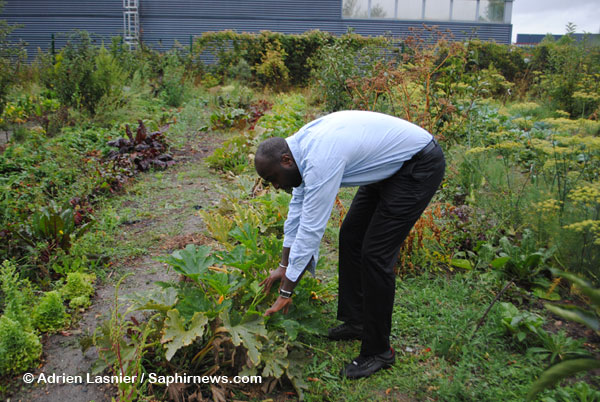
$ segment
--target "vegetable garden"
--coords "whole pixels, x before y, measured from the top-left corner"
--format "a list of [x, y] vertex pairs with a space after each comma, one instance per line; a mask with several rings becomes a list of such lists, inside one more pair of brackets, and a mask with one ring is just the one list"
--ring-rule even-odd
[[[473, 40], [462, 44], [427, 27], [401, 42], [386, 38], [364, 38], [351, 33], [338, 37], [316, 31], [300, 35], [216, 33], [204, 34], [189, 48], [177, 47], [164, 54], [145, 47], [129, 51], [118, 39], [103, 44], [85, 32], [74, 33], [59, 53], [42, 53], [27, 63], [19, 47], [4, 40], [11, 28], [0, 25], [0, 128], [7, 139], [0, 152], [0, 286], [0, 395], [9, 397], [20, 391], [22, 373], [42, 371], [46, 344], [52, 335], [74, 328], [93, 302], [97, 286], [115, 286], [112, 308], [93, 333], [80, 335], [81, 346], [96, 348], [95, 375], [259, 375], [264, 380], [259, 385], [122, 383], [109, 391], [116, 400], [406, 400], [485, 400], [600, 401], [600, 47], [586, 41], [577, 42], [568, 34], [558, 41], [549, 38], [534, 48], [518, 48]], [[313, 118], [342, 109], [374, 110], [403, 118], [427, 128], [441, 142], [448, 160], [447, 174], [440, 190], [405, 242], [398, 260], [392, 343], [399, 355], [395, 367], [358, 382], [338, 378], [341, 365], [358, 351], [358, 342], [329, 342], [322, 336], [335, 322], [337, 283], [337, 233], [356, 189], [341, 189], [324, 237], [316, 277], [305, 277], [296, 289], [290, 313], [263, 317], [277, 295], [263, 293], [259, 284], [279, 262], [289, 196], [264, 184], [253, 170], [253, 152], [260, 141], [272, 136], [287, 137]], [[197, 207], [203, 226], [202, 239], [152, 257], [162, 268], [178, 274], [175, 280], [155, 282], [151, 291], [125, 292], [119, 286], [128, 276], [125, 260], [145, 255], [164, 238], [145, 241], [120, 235], [130, 223], [153, 217], [150, 212], [114, 208], [123, 197], [142, 197], [133, 190], [138, 182], [164, 180], [165, 171], [182, 168], [193, 141], [201, 137], [219, 142], [213, 153], [197, 160], [214, 180], [214, 205]], [[217, 62], [204, 63], [209, 52]]]

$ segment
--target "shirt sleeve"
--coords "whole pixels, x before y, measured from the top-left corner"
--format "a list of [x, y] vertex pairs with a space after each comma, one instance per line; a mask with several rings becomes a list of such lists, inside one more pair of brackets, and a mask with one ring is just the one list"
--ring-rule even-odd
[[284, 236], [283, 247], [291, 247], [293, 245], [300, 222], [300, 218], [301, 214], [304, 195], [304, 183], [301, 186], [294, 188], [291, 200], [288, 207], [288, 213], [287, 218], [284, 224]]
[[304, 172], [303, 177], [304, 185], [300, 216], [295, 238], [291, 246], [286, 277], [295, 283], [310, 262], [314, 268], [318, 260], [319, 246], [332, 210], [335, 199], [341, 183], [345, 165], [344, 161], [329, 160], [319, 163], [309, 163]]

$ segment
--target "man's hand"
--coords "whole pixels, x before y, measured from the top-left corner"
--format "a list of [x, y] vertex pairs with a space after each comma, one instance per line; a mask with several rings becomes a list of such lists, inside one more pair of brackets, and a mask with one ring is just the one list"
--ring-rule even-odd
[[263, 293], [267, 294], [269, 293], [271, 288], [274, 283], [282, 279], [285, 275], [286, 270], [280, 266], [279, 267], [272, 271], [271, 271], [269, 276], [260, 283], [260, 286], [263, 286]]
[[269, 316], [281, 310], [286, 315], [292, 302], [292, 298], [285, 298], [281, 296], [279, 296], [275, 302], [270, 308], [266, 310], [265, 315], [265, 316]]

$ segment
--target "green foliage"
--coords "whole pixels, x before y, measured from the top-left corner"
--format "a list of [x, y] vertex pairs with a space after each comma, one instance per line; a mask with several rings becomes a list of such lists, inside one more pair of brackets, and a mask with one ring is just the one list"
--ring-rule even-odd
[[88, 222], [78, 227], [76, 226], [73, 209], [69, 207], [61, 207], [52, 201], [48, 207], [44, 207], [33, 214], [31, 224], [27, 226], [20, 234], [21, 238], [33, 247], [39, 241], [48, 243], [48, 253], [58, 247], [68, 252], [71, 246], [71, 242], [84, 234], [92, 225], [93, 221]]
[[284, 88], [288, 85], [289, 79], [289, 71], [284, 61], [287, 55], [287, 54], [278, 41], [275, 41], [274, 44], [268, 43], [261, 59], [261, 63], [255, 67], [256, 73], [260, 83], [275, 88]]
[[[119, 301], [118, 291], [122, 283], [129, 275], [125, 275], [120, 279], [115, 287], [115, 294], [110, 316], [110, 320], [105, 322], [95, 330], [90, 343], [97, 347], [99, 358], [92, 367], [93, 374], [99, 374], [108, 369], [117, 375], [140, 378], [143, 370], [143, 361], [152, 349], [160, 345], [156, 319], [157, 315], [150, 317], [148, 321], [141, 324], [134, 318], [128, 319], [124, 317], [131, 310], [127, 310], [123, 315], [121, 311], [123, 306]], [[137, 401], [144, 390], [145, 384], [139, 380], [131, 383], [121, 381], [118, 385], [118, 398], [122, 401]]]
[[590, 355], [588, 351], [582, 347], [584, 342], [583, 340], [578, 340], [568, 337], [564, 331], [559, 331], [558, 333], [552, 334], [545, 331], [537, 332], [543, 345], [539, 347], [533, 347], [528, 350], [530, 352], [536, 353], [546, 358], [549, 358], [551, 364], [571, 358]]
[[307, 111], [307, 107], [305, 99], [302, 95], [295, 93], [279, 94], [274, 101], [271, 111], [267, 113], [258, 120], [257, 125], [266, 130], [259, 136], [259, 140], [263, 140], [267, 138], [276, 136], [285, 138], [292, 135], [306, 123], [305, 116]]
[[[15, 43], [9, 39], [9, 34], [20, 27], [19, 25], [10, 25], [4, 20], [0, 20], [0, 117], [3, 114], [7, 98], [11, 85], [17, 82], [18, 76], [19, 66], [25, 56], [24, 51], [23, 43]], [[1, 13], [5, 2], [0, 2], [0, 13]], [[0, 119], [0, 126], [4, 123]]]
[[355, 49], [371, 43], [380, 43], [384, 41], [379, 38], [368, 38], [352, 34], [348, 34], [337, 37], [325, 32], [312, 31], [301, 34], [284, 34], [275, 32], [263, 31], [258, 34], [244, 33], [238, 33], [231, 31], [221, 31], [219, 32], [207, 32], [197, 39], [194, 45], [194, 54], [200, 54], [204, 52], [212, 53], [218, 60], [216, 68], [217, 73], [222, 76], [234, 76], [236, 69], [243, 68], [247, 64], [251, 70], [255, 72], [257, 80], [267, 83], [276, 84], [275, 77], [285, 78], [287, 73], [291, 85], [306, 85], [309, 79], [312, 67], [309, 60], [315, 57], [323, 46], [339, 43], [341, 47], [351, 47]]
[[489, 41], [482, 41], [474, 38], [467, 43], [467, 49], [470, 55], [469, 59], [468, 68], [474, 70], [488, 69], [492, 67], [496, 68], [501, 75], [509, 81], [513, 83], [517, 80], [522, 78], [526, 71], [525, 53], [522, 48], [514, 46], [508, 46]]
[[170, 106], [177, 107], [181, 106], [188, 97], [189, 93], [186, 89], [188, 84], [186, 81], [185, 72], [185, 68], [174, 55], [169, 55], [164, 63], [164, 70], [158, 91], [166, 104]]
[[530, 342], [532, 342], [531, 337], [533, 336], [536, 340], [538, 334], [543, 331], [542, 326], [544, 321], [542, 317], [536, 314], [526, 311], [519, 311], [518, 308], [511, 303], [507, 302], [502, 302], [500, 305], [500, 314], [501, 316], [500, 323], [505, 330], [509, 334], [521, 343], [525, 342], [528, 337]]
[[94, 274], [88, 274], [80, 272], [72, 272], [67, 275], [65, 284], [60, 290], [61, 295], [66, 299], [70, 301], [69, 303], [70, 307], [75, 309], [80, 308], [87, 308], [91, 303], [90, 297], [94, 294], [94, 289], [93, 284], [96, 278]]
[[535, 235], [530, 229], [525, 229], [519, 246], [512, 244], [507, 237], [500, 238], [500, 250], [499, 257], [490, 262], [493, 268], [502, 270], [507, 277], [521, 285], [530, 285], [535, 277], [539, 275], [544, 268], [544, 262], [552, 256], [554, 250], [537, 249]]
[[28, 281], [20, 278], [16, 265], [6, 259], [0, 267], [0, 276], [3, 304], [3, 312], [5, 316], [22, 326], [24, 330], [28, 331], [32, 330], [30, 312], [30, 307], [33, 300], [33, 293]]
[[65, 310], [61, 294], [57, 291], [52, 291], [44, 294], [41, 298], [38, 304], [34, 307], [32, 318], [34, 327], [42, 332], [47, 332], [52, 333], [64, 328], [69, 317]]
[[118, 98], [120, 96], [123, 84], [124, 73], [120, 64], [104, 47], [98, 48], [93, 45], [91, 36], [86, 31], [80, 31], [71, 35], [66, 45], [57, 56], [55, 60], [48, 56], [43, 60], [42, 79], [47, 87], [54, 90], [61, 104], [74, 107], [80, 109], [84, 109], [93, 114], [103, 97]]
[[222, 171], [223, 173], [230, 172], [234, 174], [239, 174], [249, 165], [248, 154], [250, 151], [251, 143], [249, 137], [245, 135], [239, 135], [224, 142], [222, 146], [214, 151], [213, 154], [206, 158], [207, 163], [211, 168]]
[[[591, 283], [577, 276], [570, 273], [557, 270], [553, 270], [553, 273], [559, 277], [567, 279], [579, 288], [581, 292], [589, 298], [589, 306], [587, 310], [573, 305], [564, 305], [546, 304], [546, 308], [555, 314], [567, 320], [581, 323], [589, 327], [597, 333], [600, 333], [600, 289], [593, 287]], [[533, 385], [528, 395], [528, 399], [531, 400], [541, 391], [556, 384], [562, 380], [578, 373], [600, 368], [600, 360], [596, 358], [582, 358], [564, 361], [553, 366], [546, 370]]]
[[600, 70], [597, 62], [600, 51], [600, 47], [588, 40], [576, 41], [571, 35], [566, 35], [558, 41], [548, 40], [543, 42], [534, 49], [534, 56], [531, 63], [535, 73], [535, 90], [540, 98], [548, 102], [555, 108], [566, 111], [572, 116], [586, 117], [594, 113], [600, 103]]
[[200, 312], [196, 312], [186, 328], [185, 324], [186, 320], [180, 316], [178, 309], [168, 310], [165, 322], [163, 335], [160, 342], [165, 345], [166, 349], [165, 358], [169, 361], [174, 356], [175, 352], [183, 347], [191, 344], [197, 338], [202, 336], [208, 320], [206, 316]]
[[369, 46], [359, 49], [349, 46], [341, 41], [329, 45], [323, 46], [311, 60], [313, 68], [312, 77], [314, 86], [316, 90], [316, 97], [323, 100], [326, 111], [336, 111], [351, 108], [352, 104], [352, 96], [348, 80], [371, 76], [373, 68], [376, 63], [377, 57], [381, 55], [380, 51], [374, 46]]
[[[271, 233], [272, 225], [281, 227], [283, 218], [280, 212], [290, 199], [288, 195], [265, 194], [257, 199], [246, 201], [232, 201], [227, 203], [231, 208], [223, 218], [228, 222], [221, 236], [222, 246], [228, 251], [214, 251], [207, 246], [190, 245], [167, 256], [158, 259], [186, 279], [178, 283], [161, 283], [162, 290], [129, 296], [133, 310], [154, 310], [160, 336], [161, 356], [175, 365], [190, 365], [189, 356], [193, 356], [191, 363], [205, 371], [215, 362], [223, 369], [234, 373], [259, 374], [277, 379], [287, 376], [301, 393], [304, 386], [299, 371], [301, 357], [289, 352], [295, 348], [299, 334], [319, 334], [323, 331], [317, 294], [322, 294], [322, 289], [316, 281], [305, 278], [297, 288], [293, 306], [285, 317], [264, 317], [260, 312], [273, 302], [275, 295], [265, 295], [259, 283], [277, 263], [282, 245], [281, 241]], [[104, 333], [115, 333], [119, 327], [112, 322]], [[120, 347], [129, 347], [129, 342], [124, 340]], [[247, 208], [237, 204], [248, 201]], [[235, 362], [233, 366], [226, 365], [227, 360]]]
[[0, 375], [16, 374], [36, 367], [42, 352], [42, 346], [37, 336], [32, 332], [28, 331], [17, 321], [14, 320], [3, 314], [0, 318]]
[[[567, 386], [556, 389], [555, 391], [551, 393], [547, 391], [543, 393], [540, 399], [543, 402], [569, 402], [573, 401], [588, 402], [600, 400], [600, 391], [594, 388], [585, 382], [579, 382], [571, 386]], [[548, 394], [552, 396], [544, 396]]]

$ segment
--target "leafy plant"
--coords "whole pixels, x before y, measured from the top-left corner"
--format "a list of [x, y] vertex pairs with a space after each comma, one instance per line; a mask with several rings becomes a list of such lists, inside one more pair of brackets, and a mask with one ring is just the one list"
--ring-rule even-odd
[[272, 43], [268, 43], [263, 54], [262, 53], [261, 63], [255, 67], [257, 76], [260, 82], [266, 85], [277, 88], [285, 88], [289, 82], [289, 71], [284, 61], [287, 56], [286, 51], [281, 46], [280, 42], [276, 40]]
[[26, 330], [21, 323], [13, 320], [5, 315], [0, 316], [0, 375], [15, 374], [33, 368], [37, 365], [42, 352], [42, 346], [37, 335], [32, 332]]
[[[99, 357], [92, 369], [93, 374], [99, 374], [106, 370], [112, 371], [116, 375], [140, 378], [144, 370], [143, 361], [146, 355], [150, 353], [152, 349], [160, 344], [158, 340], [158, 332], [155, 319], [159, 316], [156, 314], [147, 321], [141, 324], [133, 317], [125, 320], [125, 316], [129, 311], [121, 313], [122, 304], [119, 303], [118, 292], [121, 285], [128, 275], [124, 275], [115, 286], [115, 295], [111, 312], [110, 319], [97, 328], [90, 342], [97, 347]], [[119, 382], [118, 387], [119, 400], [128, 401], [137, 401], [142, 393], [144, 385], [140, 380], [131, 382]]]
[[64, 328], [70, 315], [66, 313], [61, 294], [55, 290], [44, 294], [41, 298], [39, 302], [35, 307], [33, 311], [32, 319], [34, 327], [42, 332], [46, 332], [51, 333]]
[[501, 317], [500, 322], [503, 328], [512, 336], [522, 343], [528, 338], [534, 337], [534, 339], [543, 331], [542, 326], [544, 321], [542, 317], [536, 314], [525, 311], [519, 311], [518, 308], [511, 303], [507, 302], [500, 303]]
[[83, 109], [93, 114], [102, 98], [106, 96], [119, 96], [122, 87], [124, 75], [121, 66], [106, 49], [94, 46], [90, 34], [84, 31], [78, 31], [68, 36], [67, 43], [53, 61], [50, 57], [43, 59], [42, 78], [48, 89], [54, 89], [62, 105], [71, 106], [79, 109]]
[[138, 126], [135, 137], [127, 124], [125, 127], [127, 138], [119, 138], [108, 142], [108, 146], [117, 147], [119, 151], [109, 151], [107, 158], [123, 168], [134, 169], [141, 171], [146, 171], [150, 168], [165, 169], [175, 163], [172, 156], [167, 152], [168, 146], [164, 135], [166, 127], [160, 130], [151, 133], [147, 133], [146, 126], [142, 120], [138, 120]]
[[526, 229], [523, 233], [520, 245], [511, 244], [507, 236], [500, 239], [500, 250], [499, 257], [490, 262], [492, 267], [500, 270], [511, 280], [522, 285], [530, 285], [534, 279], [544, 268], [544, 262], [554, 254], [554, 249], [547, 250], [542, 248], [536, 250], [536, 240], [532, 230]]
[[551, 364], [571, 358], [581, 356], [587, 356], [589, 353], [582, 347], [584, 342], [580, 340], [576, 340], [567, 336], [564, 331], [560, 331], [556, 334], [552, 334], [545, 331], [537, 332], [543, 345], [539, 347], [532, 347], [527, 350], [530, 352], [535, 353], [545, 357], [549, 357]]
[[41, 355], [42, 346], [38, 337], [33, 331], [28, 303], [33, 299], [28, 282], [20, 279], [15, 264], [5, 260], [0, 267], [0, 278], [4, 304], [3, 313], [0, 317], [0, 375], [19, 373], [25, 370], [33, 368], [37, 363]]
[[[571, 273], [553, 269], [553, 273], [558, 276], [570, 280], [589, 300], [589, 306], [587, 310], [573, 305], [567, 305], [545, 304], [546, 308], [553, 313], [567, 320], [574, 321], [586, 325], [597, 333], [600, 333], [600, 289], [593, 287], [591, 283]], [[528, 395], [528, 399], [532, 400], [539, 392], [556, 384], [563, 379], [574, 375], [578, 373], [600, 368], [600, 360], [596, 358], [579, 358], [570, 360], [563, 361], [547, 369], [532, 386]]]
[[60, 290], [61, 295], [66, 299], [69, 300], [69, 304], [71, 308], [87, 308], [91, 303], [90, 297], [94, 294], [94, 290], [93, 283], [96, 278], [94, 274], [90, 274], [79, 272], [72, 272], [67, 275], [65, 284]]

